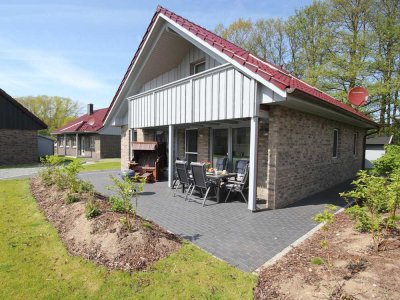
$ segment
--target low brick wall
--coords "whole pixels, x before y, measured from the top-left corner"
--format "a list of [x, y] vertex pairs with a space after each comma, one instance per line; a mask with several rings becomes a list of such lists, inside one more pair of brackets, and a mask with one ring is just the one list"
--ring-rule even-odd
[[[129, 153], [130, 149], [129, 142], [130, 141], [129, 134], [130, 132], [127, 125], [121, 127], [120, 145], [121, 147], [121, 170], [125, 170], [128, 169], [129, 157], [130, 157]], [[138, 131], [138, 135], [139, 137], [139, 133]]]
[[31, 130], [5, 129], [0, 129], [0, 165], [8, 165], [25, 164], [34, 163], [39, 161], [38, 154], [38, 150], [37, 131]]
[[[268, 152], [260, 153], [261, 142], [259, 146], [259, 152], [262, 160], [268, 155], [267, 185], [268, 191], [267, 201], [270, 208], [281, 208], [303, 198], [324, 190], [349, 179], [354, 177], [357, 171], [362, 168], [363, 137], [367, 131], [363, 129], [282, 107], [274, 106], [270, 109]], [[339, 154], [337, 158], [332, 158], [333, 140], [333, 129], [339, 129]], [[358, 132], [357, 156], [353, 154], [354, 133]]]

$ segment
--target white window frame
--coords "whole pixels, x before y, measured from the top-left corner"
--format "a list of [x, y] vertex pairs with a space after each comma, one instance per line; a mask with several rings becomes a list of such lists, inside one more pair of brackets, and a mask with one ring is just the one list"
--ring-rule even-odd
[[[206, 63], [205, 58], [203, 58], [195, 62], [191, 63], [190, 68], [191, 66], [190, 74], [193, 75], [198, 74], [205, 71], [206, 69]], [[203, 64], [204, 64], [204, 71], [196, 72], [196, 67]]]
[[59, 147], [64, 148], [64, 136], [59, 136], [57, 140], [57, 143]]
[[197, 131], [197, 137], [198, 139], [199, 132], [198, 128], [191, 128], [189, 129], [185, 129], [185, 159], [187, 159], [187, 154], [196, 155], [198, 156], [198, 140], [197, 143], [197, 152], [188, 152], [187, 149], [187, 134], [186, 136], [187, 131], [193, 131], [193, 130]]
[[[332, 158], [337, 159], [339, 155], [339, 129], [335, 128], [334, 130], [333, 128], [333, 137], [332, 152], [333, 150], [332, 154]], [[335, 131], [336, 133], [336, 151], [334, 150], [335, 140]]]
[[[95, 150], [95, 137], [96, 136], [92, 135], [90, 136], [89, 137], [89, 147], [91, 150]], [[93, 141], [93, 145], [92, 143]]]

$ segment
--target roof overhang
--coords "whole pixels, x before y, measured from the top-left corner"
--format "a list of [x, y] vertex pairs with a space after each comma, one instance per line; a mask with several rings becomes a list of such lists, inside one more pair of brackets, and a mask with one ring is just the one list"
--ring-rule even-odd
[[295, 91], [288, 95], [286, 101], [279, 102], [279, 106], [280, 105], [300, 111], [323, 117], [329, 119], [336, 121], [341, 122], [352, 125], [358, 127], [368, 129], [374, 129], [379, 127], [379, 125], [371, 120], [366, 119], [353, 114], [334, 105], [324, 102], [318, 100], [306, 94], [299, 91]]

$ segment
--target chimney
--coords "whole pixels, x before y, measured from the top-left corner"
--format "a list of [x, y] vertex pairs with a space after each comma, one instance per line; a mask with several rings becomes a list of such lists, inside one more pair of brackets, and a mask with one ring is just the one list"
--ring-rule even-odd
[[87, 113], [88, 115], [92, 115], [93, 113], [93, 104], [88, 104], [87, 107]]

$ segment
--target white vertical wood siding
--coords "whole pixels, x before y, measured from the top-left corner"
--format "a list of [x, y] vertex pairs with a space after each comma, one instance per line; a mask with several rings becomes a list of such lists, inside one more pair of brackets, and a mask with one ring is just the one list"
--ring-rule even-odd
[[255, 83], [250, 79], [232, 67], [224, 65], [159, 88], [128, 98], [129, 102], [129, 107], [130, 123], [135, 128], [139, 128], [180, 124], [241, 118], [251, 117], [254, 113], [255, 101]]
[[178, 80], [190, 76], [190, 66], [192, 63], [204, 58], [205, 60], [205, 66], [206, 70], [213, 68], [221, 64], [213, 58], [196, 47], [192, 47], [188, 53], [177, 67], [167, 72], [162, 74], [148, 82], [144, 84], [140, 90], [140, 92], [145, 92], [164, 85]]

